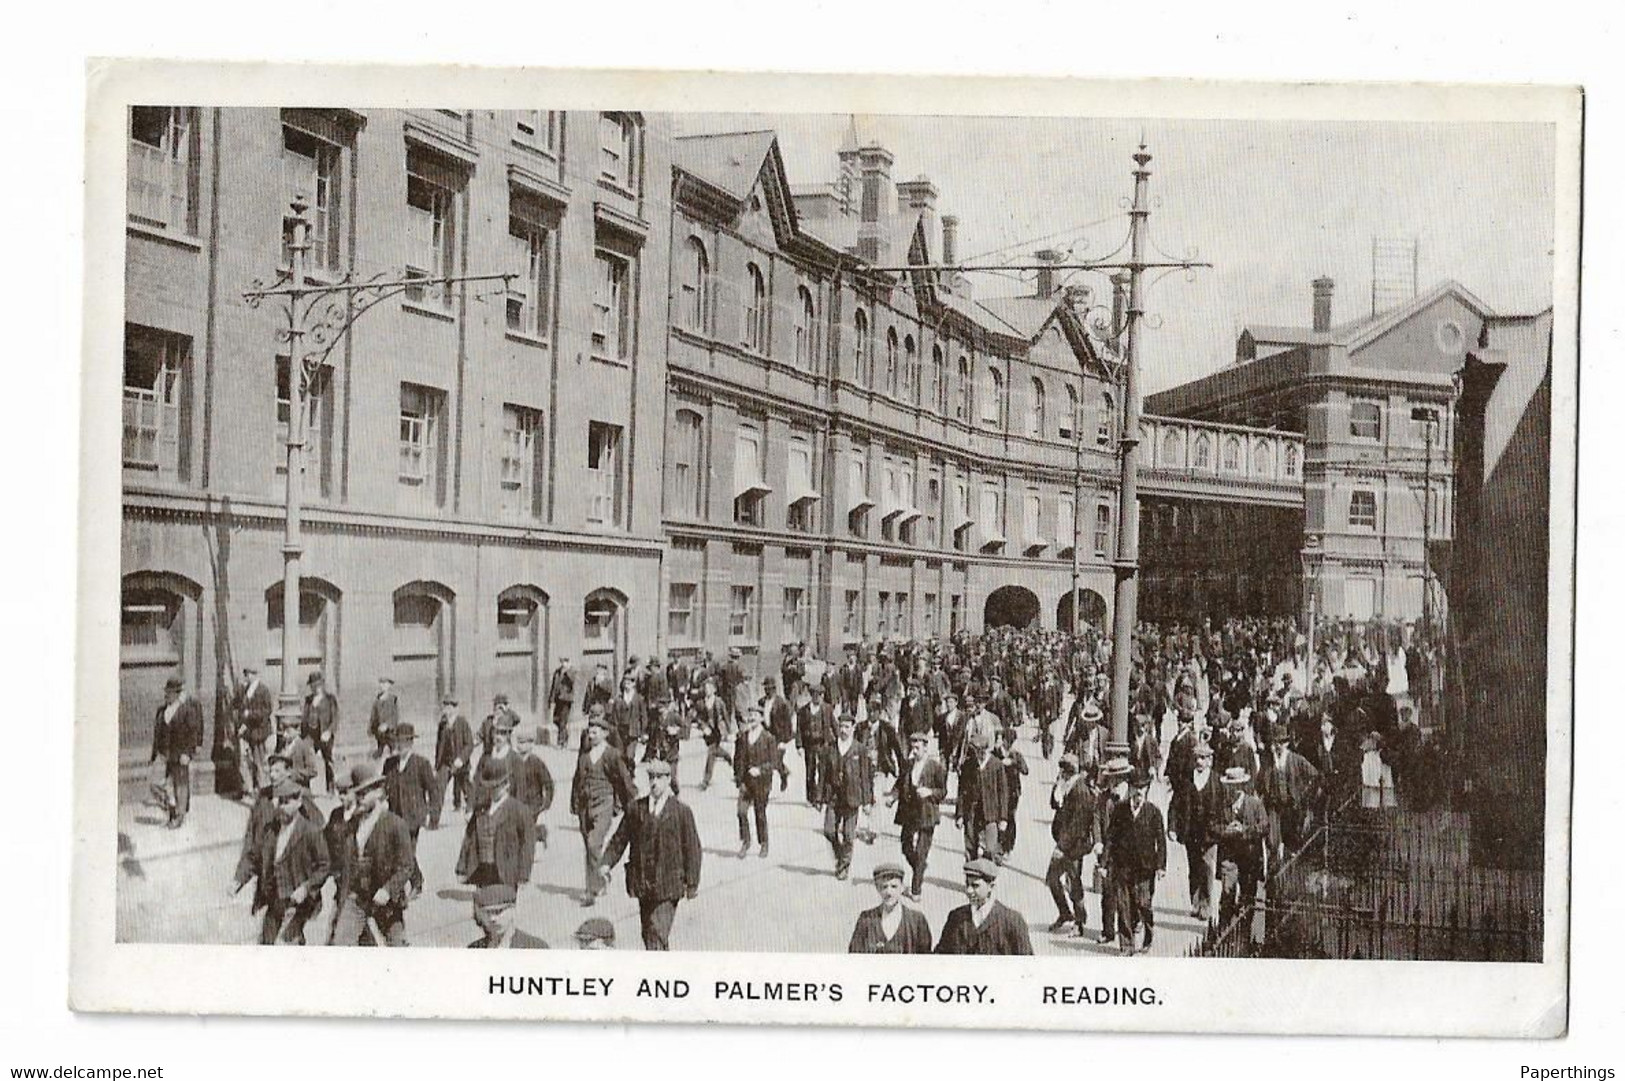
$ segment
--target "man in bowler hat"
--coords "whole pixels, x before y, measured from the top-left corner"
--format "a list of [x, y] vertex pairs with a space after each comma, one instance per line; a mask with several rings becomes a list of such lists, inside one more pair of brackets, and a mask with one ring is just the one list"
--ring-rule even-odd
[[516, 888], [530, 879], [536, 840], [534, 819], [529, 808], [511, 794], [511, 772], [493, 760], [482, 763], [478, 784], [481, 794], [467, 823], [455, 870], [462, 880], [477, 887], [500, 883]]
[[415, 750], [415, 726], [408, 722], [401, 722], [393, 729], [392, 742], [396, 752], [385, 762], [386, 793], [390, 809], [407, 824], [412, 843], [412, 871], [409, 885], [413, 900], [421, 894], [424, 881], [422, 871], [416, 855], [419, 834], [428, 820], [436, 795], [436, 775], [429, 761]]
[[165, 796], [168, 807], [167, 828], [181, 828], [190, 807], [190, 764], [202, 740], [203, 723], [201, 710], [195, 698], [185, 692], [183, 680], [173, 676], [165, 682], [165, 702], [156, 711], [151, 762], [164, 761], [164, 775], [170, 790]]
[[353, 831], [348, 834], [345, 860], [345, 878], [333, 931], [333, 945], [352, 946], [360, 944], [364, 934], [372, 945], [406, 946], [404, 917], [408, 902], [408, 883], [413, 867], [412, 841], [406, 823], [386, 807], [385, 779], [375, 763], [364, 761], [353, 766], [351, 782], [360, 807]]
[[646, 950], [667, 950], [678, 900], [696, 898], [700, 883], [702, 848], [691, 810], [670, 792], [670, 768], [664, 761], [654, 760], [646, 764], [650, 793], [630, 806], [609, 841], [597, 874], [605, 880], [624, 853], [631, 849], [626, 874], [627, 892], [638, 900], [642, 938]]
[[990, 859], [981, 858], [965, 863], [964, 874], [967, 903], [950, 912], [934, 952], [938, 954], [963, 955], [1029, 955], [1033, 954], [1025, 918], [993, 898], [1000, 867]]
[[[1153, 774], [1144, 768], [1135, 770], [1130, 779], [1128, 798], [1113, 809], [1108, 826], [1104, 856], [1116, 894], [1116, 910], [1121, 951], [1131, 955], [1151, 945], [1154, 935], [1153, 897], [1156, 883], [1166, 872], [1166, 836], [1162, 813], [1147, 797]], [[1142, 924], [1145, 930], [1144, 945], [1137, 942], [1137, 933]]]

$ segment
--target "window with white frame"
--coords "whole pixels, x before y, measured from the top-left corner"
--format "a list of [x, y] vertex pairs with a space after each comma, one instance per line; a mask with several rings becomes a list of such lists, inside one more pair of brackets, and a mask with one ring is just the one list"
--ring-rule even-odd
[[1002, 494], [996, 487], [988, 486], [981, 490], [980, 522], [983, 544], [989, 546], [1002, 545], [1005, 541], [1003, 530], [1003, 503]]
[[1027, 434], [1031, 437], [1040, 439], [1046, 437], [1046, 390], [1041, 379], [1034, 377], [1031, 382], [1031, 399]]
[[873, 389], [874, 384], [873, 359], [871, 347], [869, 320], [865, 311], [859, 307], [854, 313], [854, 337], [853, 366], [855, 378], [864, 386]]
[[1377, 500], [1374, 490], [1361, 488], [1351, 491], [1348, 510], [1348, 526], [1352, 528], [1376, 530], [1377, 525]]
[[1288, 444], [1285, 450], [1284, 459], [1284, 471], [1286, 478], [1295, 479], [1299, 476], [1300, 468], [1300, 453], [1295, 444]]
[[125, 324], [122, 455], [125, 467], [148, 470], [164, 481], [181, 479], [183, 450], [185, 442], [183, 402], [190, 349], [190, 338], [132, 324]]
[[1096, 441], [1098, 447], [1109, 447], [1115, 437], [1117, 422], [1114, 399], [1110, 393], [1102, 393], [1099, 402], [1099, 413], [1097, 418]]
[[1096, 508], [1094, 532], [1094, 551], [1097, 556], [1106, 556], [1110, 551], [1112, 511], [1108, 503], [1101, 501], [1096, 504]]
[[1002, 428], [1004, 413], [1004, 380], [997, 368], [989, 367], [986, 373], [986, 385], [981, 408], [981, 419], [984, 424]]
[[340, 208], [342, 196], [342, 151], [340, 147], [299, 128], [284, 124], [283, 130], [283, 212], [284, 218], [282, 266], [291, 266], [291, 204], [295, 196], [301, 197], [308, 207], [306, 213], [309, 247], [307, 268], [318, 271], [335, 272], [341, 267], [343, 232]]
[[885, 390], [888, 395], [895, 398], [900, 394], [902, 374], [899, 361], [899, 343], [895, 328], [888, 328], [885, 345]]
[[398, 479], [401, 485], [415, 493], [414, 502], [423, 505], [438, 505], [442, 502], [444, 458], [442, 452], [445, 418], [445, 393], [436, 389], [403, 382], [400, 387], [398, 455]]
[[946, 416], [948, 408], [948, 375], [945, 357], [940, 345], [933, 345], [932, 354], [932, 372], [931, 401], [934, 409], [941, 415]]
[[782, 640], [788, 642], [799, 642], [805, 638], [805, 592], [803, 588], [788, 587], [783, 590], [782, 624]]
[[553, 285], [554, 219], [533, 201], [524, 198], [515, 192], [510, 193], [509, 238], [511, 256], [510, 268], [520, 270], [520, 277], [509, 281], [506, 299], [506, 320], [508, 329], [518, 334], [539, 339], [549, 338], [551, 329]]
[[1381, 437], [1382, 408], [1378, 402], [1367, 399], [1356, 399], [1350, 403], [1349, 422], [1349, 436], [1356, 439], [1379, 441]]
[[200, 149], [196, 108], [171, 106], [137, 106], [130, 109], [127, 214], [134, 220], [189, 235], [197, 234], [197, 172]]
[[[427, 152], [410, 147], [408, 155], [406, 243], [407, 247], [405, 273], [408, 278], [442, 278], [455, 274], [455, 241], [457, 196], [461, 186], [457, 172]], [[449, 309], [454, 294], [450, 283], [438, 283], [430, 286], [415, 286], [406, 290], [406, 298], [413, 303], [430, 303]]]
[[734, 512], [733, 519], [735, 524], [759, 527], [765, 525], [762, 515], [764, 497], [771, 489], [765, 482], [763, 430], [759, 422], [742, 422], [736, 432], [734, 466]]
[[674, 641], [685, 642], [693, 640], [696, 636], [695, 601], [697, 586], [693, 583], [670, 583], [668, 591], [668, 637]]
[[544, 417], [540, 410], [506, 403], [503, 407], [502, 429], [500, 438], [499, 497], [501, 508], [508, 515], [535, 518], [544, 517], [545, 475], [543, 471], [543, 437]]
[[632, 309], [631, 263], [627, 256], [601, 249], [596, 254], [597, 277], [594, 291], [592, 336], [594, 357], [623, 360], [630, 358], [633, 338]]
[[1048, 544], [1041, 531], [1042, 501], [1038, 491], [1030, 490], [1024, 495], [1023, 506], [1023, 533], [1024, 543], [1030, 548], [1044, 547]]
[[910, 598], [908, 593], [900, 592], [895, 595], [894, 604], [894, 612], [893, 631], [896, 635], [907, 637], [911, 634], [910, 621], [911, 610], [909, 602]]
[[588, 425], [588, 447], [587, 476], [588, 497], [587, 520], [590, 524], [620, 527], [623, 523], [623, 495], [622, 428], [618, 425], [591, 420]]
[[685, 245], [681, 267], [679, 313], [683, 326], [696, 333], [704, 334], [709, 331], [713, 290], [711, 280], [710, 262], [703, 243], [698, 237], [689, 237]]
[[[331, 477], [332, 426], [332, 368], [324, 365], [304, 379], [305, 428], [304, 475], [315, 480], [317, 491], [324, 496], [329, 493]], [[286, 476], [286, 445], [292, 413], [290, 357], [284, 355], [276, 357], [276, 417], [275, 440], [272, 450], [277, 473]]]
[[745, 317], [744, 342], [747, 348], [759, 353], [768, 352], [770, 338], [769, 315], [770, 307], [767, 301], [767, 292], [763, 273], [755, 263], [747, 265], [748, 289]]
[[849, 638], [855, 637], [860, 633], [861, 619], [861, 590], [847, 589], [844, 593], [842, 632], [844, 637]]
[[1062, 552], [1068, 551], [1076, 546], [1076, 523], [1074, 499], [1072, 493], [1062, 493], [1057, 501], [1056, 543]]
[[1065, 388], [1067, 398], [1064, 411], [1059, 419], [1059, 435], [1062, 440], [1070, 441], [1078, 430], [1077, 426], [1079, 422], [1078, 412], [1079, 408], [1079, 399], [1077, 391], [1071, 384], [1066, 384]]
[[971, 417], [972, 371], [968, 357], [961, 355], [958, 360], [955, 393], [954, 419], [968, 423]]
[[633, 194], [639, 192], [641, 125], [635, 114], [617, 112], [600, 113], [599, 128], [600, 156], [600, 179]]
[[730, 591], [729, 626], [730, 639], [736, 641], [754, 641], [757, 637], [756, 591], [754, 586], [746, 585], [732, 585]]
[[787, 442], [787, 469], [786, 482], [787, 528], [797, 532], [811, 532], [816, 525], [815, 512], [820, 496], [813, 477], [811, 439], [805, 434], [793, 433]]
[[794, 354], [796, 366], [803, 370], [811, 370], [815, 363], [817, 326], [815, 304], [810, 290], [805, 285], [797, 288], [794, 330]]
[[1202, 433], [1197, 436], [1193, 446], [1192, 461], [1193, 468], [1206, 470], [1212, 468], [1213, 455], [1212, 440], [1206, 433]]
[[671, 484], [670, 495], [672, 513], [685, 517], [703, 517], [703, 498], [701, 461], [702, 449], [703, 419], [699, 412], [690, 408], [679, 408], [674, 414], [671, 435], [671, 451], [669, 460]]
[[1221, 463], [1222, 470], [1226, 472], [1240, 472], [1242, 465], [1242, 440], [1237, 436], [1232, 435], [1227, 437], [1224, 442]]
[[529, 148], [549, 154], [556, 154], [559, 144], [561, 112], [549, 110], [520, 110], [515, 121], [514, 141]]
[[904, 349], [904, 363], [905, 395], [917, 405], [921, 403], [922, 387], [920, 359], [918, 349], [912, 335], [905, 335], [903, 343]]

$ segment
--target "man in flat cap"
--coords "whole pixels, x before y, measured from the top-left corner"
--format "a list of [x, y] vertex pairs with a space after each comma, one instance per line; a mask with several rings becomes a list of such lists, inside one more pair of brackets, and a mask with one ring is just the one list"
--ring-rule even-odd
[[201, 709], [196, 699], [186, 693], [183, 682], [177, 675], [166, 679], [164, 704], [158, 707], [155, 717], [152, 753], [149, 762], [156, 763], [162, 760], [163, 777], [168, 785], [164, 797], [168, 812], [167, 828], [180, 829], [190, 808], [191, 762], [202, 740], [203, 724]]
[[587, 745], [578, 754], [570, 796], [570, 810], [577, 818], [584, 844], [585, 891], [581, 902], [583, 906], [594, 906], [606, 887], [600, 869], [604, 861], [604, 845], [620, 809], [631, 805], [635, 798], [635, 784], [625, 757], [607, 744], [608, 722], [601, 711], [591, 711], [586, 734]]
[[899, 864], [883, 862], [873, 871], [873, 882], [880, 901], [876, 907], [863, 911], [858, 918], [848, 945], [848, 952], [854, 954], [930, 953], [932, 948], [932, 933], [926, 917], [920, 912], [903, 904], [905, 871]]
[[1169, 808], [1169, 838], [1181, 844], [1186, 854], [1191, 916], [1211, 921], [1217, 917], [1213, 902], [1213, 884], [1216, 878], [1214, 851], [1217, 823], [1227, 803], [1224, 787], [1212, 768], [1214, 753], [1209, 743], [1201, 742], [1196, 744], [1192, 754], [1194, 764], [1188, 777], [1173, 787]]
[[929, 749], [930, 733], [928, 729], [909, 733], [908, 759], [895, 783], [888, 802], [897, 806], [894, 822], [900, 827], [902, 852], [912, 872], [912, 878], [908, 891], [910, 899], [919, 903], [935, 829], [940, 819], [940, 804], [946, 794], [947, 770]]
[[368, 760], [354, 765], [351, 781], [360, 807], [354, 829], [347, 838], [343, 887], [333, 931], [333, 945], [350, 946], [361, 944], [364, 935], [373, 946], [406, 947], [404, 917], [408, 902], [408, 883], [413, 867], [412, 841], [406, 823], [387, 808], [384, 777], [376, 764]]
[[637, 689], [637, 677], [630, 668], [621, 678], [619, 693], [608, 703], [607, 712], [615, 742], [623, 751], [629, 763], [637, 762], [648, 739], [649, 718], [647, 704]]
[[330, 813], [323, 828], [324, 842], [327, 846], [329, 879], [335, 883], [332, 906], [328, 912], [326, 944], [333, 945], [338, 911], [347, 886], [348, 867], [346, 861], [350, 841], [361, 815], [359, 803], [354, 787], [354, 774], [352, 769], [342, 767], [335, 773], [334, 790], [339, 802]]
[[668, 689], [656, 700], [651, 716], [650, 737], [644, 751], [644, 761], [662, 760], [671, 766], [673, 793], [680, 793], [679, 769], [684, 722], [681, 709]]
[[824, 748], [820, 770], [821, 778], [820, 803], [824, 813], [824, 835], [832, 846], [838, 879], [845, 880], [848, 876], [853, 853], [854, 836], [859, 810], [873, 804], [873, 775], [868, 749], [856, 736], [856, 717], [845, 712], [839, 719], [836, 739]]
[[1050, 802], [1054, 814], [1050, 827], [1054, 844], [1045, 879], [1057, 911], [1057, 917], [1050, 926], [1051, 932], [1061, 932], [1070, 924], [1081, 934], [1087, 922], [1083, 878], [1083, 860], [1092, 853], [1099, 838], [1096, 829], [1096, 798], [1087, 778], [1079, 770], [1076, 754], [1065, 751], [1059, 760], [1058, 777], [1051, 791]]
[[415, 726], [410, 722], [402, 721], [395, 726], [391, 738], [394, 754], [386, 760], [383, 768], [386, 784], [386, 796], [390, 809], [406, 823], [411, 838], [413, 851], [412, 871], [409, 885], [413, 900], [422, 893], [424, 879], [416, 854], [419, 835], [428, 818], [435, 799], [436, 775], [429, 761], [415, 750]]
[[778, 747], [776, 741], [765, 731], [763, 709], [753, 705], [744, 710], [744, 727], [735, 743], [733, 758], [734, 777], [737, 791], [736, 806], [741, 858], [748, 856], [751, 840], [751, 820], [753, 816], [760, 858], [768, 857], [769, 843], [767, 807], [772, 788], [772, 779], [778, 764]]
[[[271, 753], [266, 760], [267, 783], [258, 791], [245, 828], [231, 893], [235, 894], [250, 880], [267, 872], [260, 862], [264, 847], [263, 840], [267, 832], [275, 832], [279, 821], [275, 791], [284, 780], [298, 783], [292, 776], [290, 759], [279, 753]], [[320, 828], [325, 819], [308, 791], [304, 790], [301, 802], [302, 814]]]
[[963, 828], [966, 855], [974, 859], [985, 856], [997, 863], [1003, 859], [1000, 837], [1009, 803], [1008, 781], [1003, 761], [995, 756], [991, 741], [982, 731], [972, 731], [968, 738], [971, 753], [961, 768], [958, 798], [955, 805], [955, 822]]
[[321, 759], [326, 792], [333, 793], [335, 780], [334, 765], [338, 711], [338, 701], [326, 688], [322, 672], [314, 671], [307, 678], [307, 692], [302, 704], [301, 719], [301, 732], [310, 741]]
[[573, 935], [579, 950], [611, 950], [615, 948], [615, 929], [613, 923], [603, 917], [592, 917], [582, 922]]
[[277, 817], [276, 825], [262, 833], [256, 868], [257, 879], [252, 910], [264, 910], [260, 940], [261, 945], [286, 944], [305, 945], [305, 924], [318, 913], [321, 905], [321, 890], [329, 875], [329, 858], [322, 827], [305, 816], [301, 805], [308, 795], [302, 786], [286, 777], [273, 788]]
[[382, 759], [389, 753], [393, 729], [399, 721], [399, 702], [394, 690], [394, 679], [388, 674], [379, 677], [379, 688], [370, 706], [368, 730], [376, 742], [372, 754], [373, 758]]
[[479, 886], [475, 891], [473, 901], [474, 920], [483, 933], [481, 938], [469, 943], [469, 948], [498, 949], [503, 948], [548, 949], [546, 942], [515, 927], [517, 892], [513, 886], [503, 883]]
[[938, 954], [983, 955], [1029, 955], [1033, 953], [1025, 919], [993, 897], [1000, 868], [991, 860], [982, 858], [969, 861], [964, 868], [965, 890], [968, 903], [950, 911], [934, 951]]
[[430, 829], [438, 829], [443, 813], [449, 783], [454, 811], [461, 811], [467, 806], [471, 807], [470, 781], [474, 744], [473, 732], [454, 695], [448, 694], [443, 697], [442, 707], [437, 723], [435, 754], [436, 796], [431, 809]]
[[594, 869], [600, 881], [606, 880], [622, 856], [630, 850], [626, 875], [627, 893], [638, 899], [642, 940], [645, 950], [668, 950], [670, 934], [678, 901], [697, 897], [700, 884], [702, 848], [691, 810], [670, 792], [670, 766], [655, 759], [646, 764], [650, 793], [630, 805], [604, 850], [601, 867]]
[[817, 807], [822, 801], [824, 748], [835, 738], [837, 726], [835, 709], [826, 699], [826, 690], [822, 683], [812, 683], [808, 689], [808, 701], [797, 710], [795, 739], [802, 755], [806, 803]]
[[242, 775], [254, 789], [263, 788], [268, 782], [267, 756], [274, 748], [270, 745], [275, 732], [273, 719], [276, 703], [273, 692], [260, 680], [258, 668], [247, 664], [242, 671], [242, 682], [239, 687], [236, 702], [243, 746]]
[[515, 757], [511, 774], [511, 795], [530, 812], [538, 840], [545, 848], [548, 838], [547, 826], [542, 821], [543, 814], [551, 807], [555, 793], [555, 784], [550, 771], [537, 751], [537, 731], [527, 726], [522, 726], [514, 730]]
[[[1151, 946], [1154, 935], [1154, 917], [1153, 900], [1156, 882], [1164, 876], [1166, 867], [1166, 841], [1164, 820], [1160, 811], [1147, 797], [1152, 778], [1151, 772], [1142, 768], [1134, 771], [1129, 782], [1129, 797], [1114, 808], [1108, 827], [1104, 857], [1115, 890], [1120, 949], [1127, 955]], [[1137, 939], [1141, 925], [1145, 932], [1143, 946]]]
[[464, 881], [476, 887], [502, 883], [516, 889], [529, 880], [533, 864], [536, 839], [533, 817], [528, 807], [513, 797], [510, 786], [512, 774], [496, 761], [482, 763], [478, 783], [482, 795], [469, 818], [454, 872]]
[[696, 717], [706, 748], [706, 755], [700, 787], [701, 791], [708, 789], [716, 761], [727, 761], [731, 767], [732, 744], [736, 735], [734, 718], [728, 698], [718, 693], [716, 680], [709, 677], [703, 681], [701, 698], [696, 707]]
[[1257, 792], [1270, 818], [1268, 854], [1272, 863], [1297, 850], [1308, 831], [1308, 823], [1320, 787], [1320, 775], [1314, 765], [1290, 747], [1290, 732], [1286, 724], [1276, 721], [1269, 727], [1269, 753], [1264, 757], [1257, 774]]
[[576, 678], [568, 656], [561, 656], [550, 678], [547, 700], [555, 733], [555, 745], [562, 748], [567, 746], [570, 720], [576, 697]]

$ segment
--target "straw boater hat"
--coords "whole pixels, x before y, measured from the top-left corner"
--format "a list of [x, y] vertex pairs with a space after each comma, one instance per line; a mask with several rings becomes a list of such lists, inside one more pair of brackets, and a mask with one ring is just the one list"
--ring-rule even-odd
[[1082, 711], [1082, 718], [1089, 720], [1098, 720], [1103, 717], [1103, 713], [1099, 706], [1091, 699], [1085, 702]]
[[1220, 779], [1222, 783], [1228, 786], [1238, 786], [1250, 783], [1251, 777], [1246, 767], [1237, 765], [1227, 768]]
[[1127, 758], [1123, 756], [1117, 756], [1105, 761], [1100, 768], [1100, 775], [1104, 778], [1126, 777], [1133, 772], [1132, 766]]

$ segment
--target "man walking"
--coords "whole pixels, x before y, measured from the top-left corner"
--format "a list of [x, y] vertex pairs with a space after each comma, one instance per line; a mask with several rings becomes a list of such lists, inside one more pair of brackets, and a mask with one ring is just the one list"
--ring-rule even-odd
[[345, 860], [345, 883], [334, 927], [333, 944], [347, 947], [359, 944], [364, 933], [370, 934], [374, 946], [406, 947], [404, 928], [408, 883], [413, 867], [412, 842], [405, 822], [387, 808], [383, 774], [370, 761], [356, 764], [351, 778], [360, 806], [360, 816], [349, 838]]
[[820, 767], [821, 779], [820, 804], [824, 812], [823, 833], [831, 845], [836, 865], [836, 877], [843, 882], [848, 877], [853, 852], [855, 827], [860, 810], [873, 804], [873, 777], [867, 748], [856, 737], [856, 720], [850, 712], [840, 716], [836, 741], [825, 747], [823, 761]]
[[533, 823], [537, 840], [545, 847], [548, 839], [548, 830], [541, 817], [551, 807], [555, 794], [555, 784], [549, 769], [536, 751], [536, 733], [528, 727], [521, 726], [513, 732], [516, 749], [515, 759], [511, 771], [511, 793], [517, 803], [525, 808]]
[[897, 806], [895, 822], [901, 829], [902, 852], [912, 872], [908, 896], [917, 904], [920, 900], [935, 829], [940, 819], [940, 802], [946, 794], [947, 776], [945, 767], [929, 750], [929, 731], [914, 731], [909, 738], [908, 762], [897, 779], [889, 802]]
[[[1216, 824], [1226, 804], [1224, 789], [1212, 769], [1214, 753], [1210, 745], [1201, 742], [1193, 751], [1194, 763], [1190, 776], [1174, 784], [1169, 810], [1169, 838], [1181, 844], [1186, 854], [1191, 916], [1210, 921], [1217, 917], [1212, 895], [1216, 872], [1213, 858]], [[1177, 779], [1170, 772], [1170, 782]]]
[[1240, 911], [1251, 911], [1257, 899], [1257, 887], [1263, 875], [1265, 846], [1269, 831], [1268, 814], [1260, 800], [1248, 791], [1250, 778], [1243, 766], [1232, 766], [1220, 778], [1227, 795], [1226, 805], [1220, 816], [1217, 831], [1217, 854], [1220, 865], [1220, 876], [1225, 884], [1220, 901], [1219, 917], [1221, 924], [1227, 925]]
[[533, 820], [528, 807], [511, 795], [509, 772], [494, 762], [482, 764], [479, 780], [482, 798], [477, 808], [469, 818], [455, 868], [458, 878], [476, 887], [503, 884], [516, 889], [530, 879], [534, 859], [535, 835]]
[[203, 723], [201, 710], [195, 698], [185, 692], [182, 679], [173, 676], [166, 680], [164, 705], [158, 707], [155, 717], [153, 744], [150, 762], [156, 763], [161, 757], [168, 788], [165, 797], [168, 813], [166, 828], [177, 829], [183, 825], [190, 808], [190, 765], [202, 738]]
[[1270, 827], [1268, 854], [1272, 863], [1297, 850], [1301, 845], [1320, 782], [1318, 772], [1310, 762], [1290, 748], [1290, 734], [1287, 725], [1275, 722], [1269, 730], [1270, 749], [1258, 772], [1258, 791], [1269, 817]]
[[770, 677], [763, 681], [764, 702], [763, 707], [766, 717], [766, 726], [769, 734], [777, 745], [777, 758], [776, 767], [780, 782], [780, 793], [787, 789], [788, 773], [787, 752], [796, 738], [796, 727], [791, 702], [786, 696], [788, 685], [783, 694], [774, 679]]
[[1000, 848], [1000, 836], [1009, 799], [1004, 763], [994, 755], [986, 736], [981, 731], [973, 731], [969, 737], [971, 756], [962, 767], [955, 811], [956, 823], [964, 829], [965, 853], [973, 859], [984, 857], [996, 864], [1002, 863], [1003, 855]]
[[443, 699], [442, 708], [437, 724], [435, 760], [436, 778], [436, 796], [432, 808], [431, 829], [439, 829], [448, 784], [450, 784], [454, 811], [462, 811], [470, 800], [470, 771], [474, 742], [472, 728], [460, 710], [455, 695], [446, 695]]
[[702, 849], [692, 813], [670, 790], [670, 769], [665, 762], [654, 760], [648, 763], [649, 794], [631, 805], [609, 841], [600, 865], [593, 869], [601, 881], [607, 878], [623, 854], [630, 850], [626, 875], [627, 892], [638, 900], [642, 938], [645, 950], [667, 950], [677, 905], [680, 900], [696, 898], [700, 884]]
[[763, 710], [758, 706], [750, 706], [745, 713], [745, 727], [737, 739], [733, 754], [733, 766], [737, 795], [737, 815], [740, 843], [739, 858], [748, 856], [751, 840], [750, 819], [754, 817], [758, 854], [762, 859], [768, 857], [769, 845], [767, 807], [772, 785], [772, 777], [778, 763], [778, 747], [773, 738], [763, 730]]
[[307, 693], [302, 707], [301, 731], [305, 738], [309, 739], [322, 762], [326, 792], [332, 793], [334, 784], [334, 763], [338, 714], [338, 702], [326, 689], [324, 679], [320, 672], [312, 672], [307, 678]]
[[795, 739], [802, 754], [807, 804], [816, 806], [822, 804], [823, 774], [823, 754], [825, 746], [835, 737], [836, 724], [834, 710], [826, 701], [826, 693], [822, 684], [814, 683], [809, 686], [809, 701], [798, 710]]
[[321, 891], [329, 873], [329, 857], [322, 826], [308, 819], [301, 811], [306, 791], [291, 779], [283, 779], [273, 790], [277, 815], [276, 828], [262, 832], [253, 910], [263, 910], [260, 945], [305, 945], [305, 924], [318, 914], [321, 903]]
[[587, 745], [578, 755], [571, 791], [570, 809], [577, 819], [584, 844], [585, 890], [581, 903], [585, 907], [594, 906], [606, 885], [599, 871], [604, 862], [604, 845], [618, 810], [631, 805], [635, 797], [634, 782], [625, 758], [607, 744], [607, 720], [599, 713], [589, 717], [587, 732]]
[[965, 863], [964, 874], [967, 903], [950, 912], [935, 950], [936, 954], [961, 955], [1029, 955], [1033, 953], [1025, 919], [993, 897], [1000, 868], [989, 859], [976, 859]]
[[[1153, 778], [1149, 771], [1140, 768], [1131, 776], [1128, 801], [1117, 804], [1108, 826], [1105, 856], [1115, 890], [1120, 949], [1128, 956], [1150, 947], [1154, 936], [1154, 915], [1153, 902], [1155, 883], [1164, 876], [1166, 864], [1166, 837], [1162, 813], [1146, 797]], [[1143, 924], [1145, 931], [1144, 945], [1137, 943], [1137, 931]]]
[[436, 775], [427, 758], [415, 752], [415, 727], [409, 722], [400, 722], [393, 730], [394, 755], [385, 761], [386, 795], [390, 810], [406, 824], [411, 842], [411, 872], [409, 877], [410, 899], [415, 900], [422, 893], [424, 878], [416, 853], [419, 835], [428, 818], [435, 796]]
[[722, 760], [732, 765], [730, 748], [734, 738], [732, 715], [726, 698], [718, 694], [716, 681], [709, 677], [704, 681], [701, 701], [697, 704], [697, 719], [707, 750], [700, 787], [702, 791], [708, 789], [716, 762]]
[[1081, 935], [1086, 925], [1085, 891], [1082, 875], [1083, 859], [1092, 853], [1097, 842], [1095, 794], [1079, 770], [1076, 756], [1069, 751], [1060, 757], [1058, 778], [1051, 792], [1050, 803], [1054, 813], [1051, 829], [1054, 846], [1045, 879], [1057, 911], [1057, 917], [1050, 927], [1050, 932], [1061, 932], [1070, 924]]
[[375, 742], [373, 758], [381, 759], [387, 754], [391, 745], [393, 729], [399, 721], [399, 703], [393, 689], [394, 681], [389, 675], [379, 677], [379, 689], [371, 705], [368, 729]]
[[246, 665], [243, 669], [243, 683], [238, 696], [238, 714], [242, 726], [243, 754], [242, 775], [249, 779], [253, 791], [263, 788], [268, 781], [267, 756], [272, 750], [271, 741], [275, 733], [272, 719], [275, 708], [275, 699], [270, 689], [260, 681], [258, 668]]
[[570, 718], [576, 695], [576, 681], [567, 656], [561, 656], [557, 666], [551, 675], [547, 699], [555, 732], [555, 747], [567, 747]]

